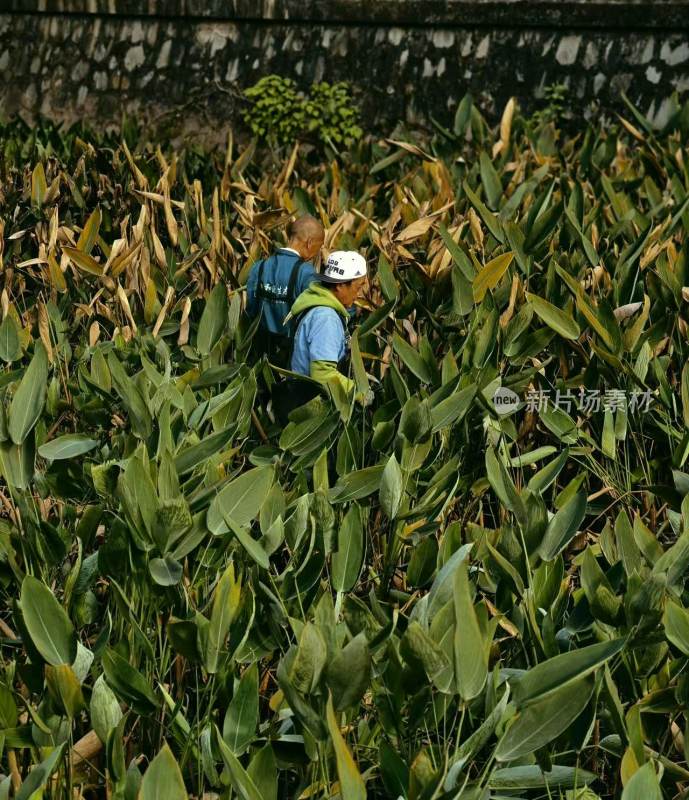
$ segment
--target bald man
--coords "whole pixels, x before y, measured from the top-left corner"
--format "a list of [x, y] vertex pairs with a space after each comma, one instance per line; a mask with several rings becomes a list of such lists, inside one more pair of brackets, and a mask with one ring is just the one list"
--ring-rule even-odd
[[275, 253], [252, 266], [247, 283], [247, 313], [251, 316], [261, 315], [260, 325], [265, 335], [268, 354], [271, 358], [288, 349], [293, 333], [293, 322], [283, 323], [297, 297], [312, 283], [318, 279], [318, 274], [311, 262], [319, 252], [324, 242], [324, 229], [320, 221], [309, 215], [305, 215], [290, 223], [287, 232], [289, 245], [277, 249]]

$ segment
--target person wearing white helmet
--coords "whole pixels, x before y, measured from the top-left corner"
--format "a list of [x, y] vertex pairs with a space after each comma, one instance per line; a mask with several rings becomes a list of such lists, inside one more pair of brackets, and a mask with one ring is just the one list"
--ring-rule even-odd
[[[312, 284], [297, 298], [292, 307], [290, 316], [297, 321], [291, 364], [292, 371], [309, 377], [325, 387], [336, 381], [348, 395], [354, 395], [356, 383], [337, 369], [347, 355], [349, 337], [347, 330], [350, 309], [366, 284], [367, 278], [367, 265], [364, 257], [355, 251], [335, 251], [329, 257], [322, 273], [318, 276], [319, 281]], [[364, 403], [368, 398], [357, 397]]]

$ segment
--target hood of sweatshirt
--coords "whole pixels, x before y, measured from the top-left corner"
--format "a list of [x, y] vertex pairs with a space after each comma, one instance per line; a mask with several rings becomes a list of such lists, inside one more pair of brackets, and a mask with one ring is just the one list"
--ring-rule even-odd
[[312, 308], [323, 306], [334, 309], [343, 319], [346, 323], [349, 318], [349, 313], [342, 303], [337, 299], [333, 293], [319, 282], [313, 282], [306, 290], [301, 293], [292, 306], [289, 317], [293, 318]]

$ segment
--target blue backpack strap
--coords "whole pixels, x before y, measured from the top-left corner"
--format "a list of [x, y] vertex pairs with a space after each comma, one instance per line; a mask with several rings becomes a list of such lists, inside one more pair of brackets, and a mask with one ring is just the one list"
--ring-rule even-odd
[[[265, 289], [263, 281], [264, 273], [267, 259], [263, 259], [260, 264], [257, 279], [256, 296], [260, 301], [260, 316], [264, 318], [264, 304], [268, 298]], [[262, 318], [262, 324], [265, 325], [265, 323]], [[276, 256], [272, 257], [276, 259]]]
[[[288, 284], [287, 300], [287, 304], [290, 310], [296, 299], [296, 287], [304, 262], [300, 256], [293, 266]], [[289, 324], [290, 335], [292, 339], [296, 331], [296, 325], [294, 320], [291, 320]]]

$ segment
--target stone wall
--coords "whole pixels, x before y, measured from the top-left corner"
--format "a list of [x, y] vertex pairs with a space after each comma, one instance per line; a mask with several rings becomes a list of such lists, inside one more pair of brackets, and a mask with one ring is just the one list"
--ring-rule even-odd
[[607, 111], [620, 107], [621, 90], [660, 123], [668, 112], [668, 95], [689, 89], [689, 0], [527, 0], [263, 0], [29, 0], [0, 0], [0, 96], [5, 116], [18, 113], [30, 120], [40, 114], [67, 122], [82, 118], [99, 128], [118, 124], [123, 112], [220, 140], [238, 115], [241, 89], [269, 72], [291, 76], [304, 86], [316, 81], [350, 80], [359, 95], [367, 126], [388, 130], [398, 121], [428, 126], [431, 116], [446, 125], [464, 93], [470, 90], [486, 114], [497, 114], [512, 94], [525, 108], [534, 108], [547, 85], [566, 83], [573, 106], [583, 113], [595, 106]]

